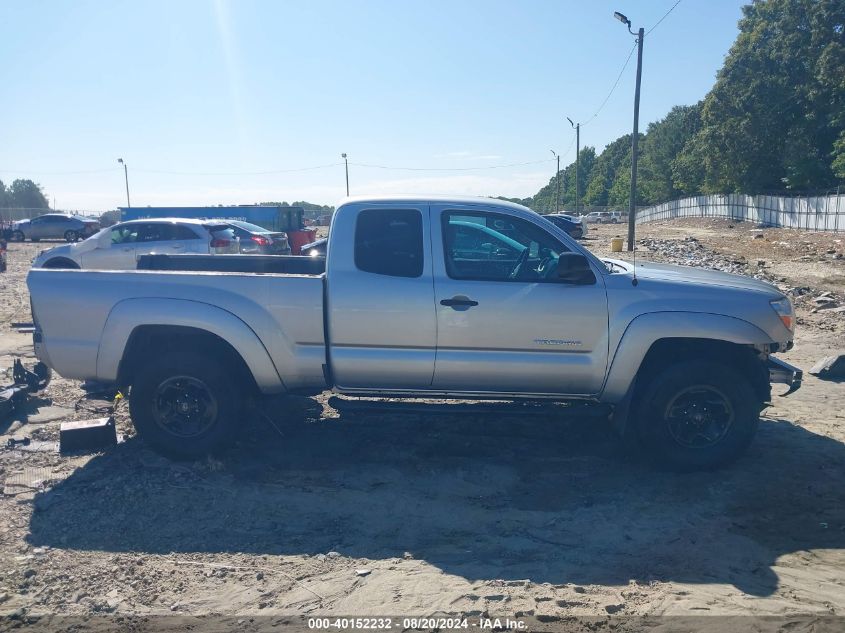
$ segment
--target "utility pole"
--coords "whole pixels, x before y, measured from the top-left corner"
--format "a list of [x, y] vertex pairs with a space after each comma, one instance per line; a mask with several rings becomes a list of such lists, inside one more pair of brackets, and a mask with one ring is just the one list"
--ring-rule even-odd
[[[633, 251], [635, 246], [635, 231], [638, 151], [638, 133], [639, 113], [643, 44], [645, 32], [643, 28], [639, 28], [636, 34], [636, 40], [638, 48], [638, 56], [636, 78], [632, 147], [631, 184], [629, 206], [627, 242], [628, 240], [628, 251]], [[615, 12], [613, 16], [628, 26], [629, 33], [634, 34], [631, 28], [631, 21], [621, 13]]]
[[350, 194], [349, 189], [349, 180], [348, 163], [347, 154], [342, 152], [342, 157], [344, 160], [345, 164], [346, 186], [346, 194], [348, 198]]
[[567, 119], [576, 131], [576, 176], [575, 199], [575, 214], [579, 215], [579, 174], [580, 144], [580, 123], [574, 123], [568, 116]]
[[126, 193], [127, 201], [127, 208], [131, 208], [129, 193], [128, 177], [128, 173], [127, 166], [123, 159], [119, 157], [118, 162], [124, 166], [125, 178]]
[[555, 176], [556, 184], [557, 188], [555, 210], [556, 213], [559, 213], [560, 209], [560, 156], [554, 150], [550, 150], [552, 154], [556, 157], [557, 161], [557, 168]]

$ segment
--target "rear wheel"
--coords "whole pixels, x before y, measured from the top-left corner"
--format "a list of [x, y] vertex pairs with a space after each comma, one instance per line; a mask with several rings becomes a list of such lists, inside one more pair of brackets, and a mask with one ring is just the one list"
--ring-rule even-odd
[[25, 236], [23, 232], [19, 230], [14, 230], [11, 235], [11, 241], [16, 242], [22, 242], [25, 240]]
[[79, 233], [74, 230], [69, 230], [64, 233], [64, 238], [66, 242], [75, 242], [79, 240]]
[[579, 239], [583, 237], [583, 232], [581, 228], [572, 229], [569, 233], [570, 236], [575, 239]]
[[751, 385], [744, 376], [727, 365], [710, 361], [684, 361], [672, 364], [650, 378], [637, 398], [636, 421], [639, 439], [652, 458], [660, 465], [673, 470], [685, 471], [713, 469], [733, 461], [742, 455], [748, 447], [757, 429], [762, 404]]
[[133, 422], [140, 436], [158, 451], [174, 459], [196, 459], [223, 449], [230, 443], [237, 415], [241, 411], [238, 387], [226, 373], [220, 360], [214, 356], [192, 352], [170, 352], [151, 359], [138, 370], [130, 392], [130, 411]]

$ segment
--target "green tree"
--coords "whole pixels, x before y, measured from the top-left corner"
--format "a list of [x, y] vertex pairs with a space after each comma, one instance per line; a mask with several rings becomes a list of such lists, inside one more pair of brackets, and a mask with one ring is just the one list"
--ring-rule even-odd
[[47, 200], [42, 191], [41, 186], [29, 179], [17, 179], [12, 182], [7, 191], [10, 201], [9, 206], [20, 208], [43, 209], [48, 209], [49, 205]]
[[620, 169], [630, 169], [631, 134], [627, 134], [617, 139], [608, 145], [596, 159], [591, 171], [584, 195], [584, 201], [585, 205], [604, 206], [609, 205], [609, 192]]
[[666, 117], [659, 121], [649, 124], [643, 144], [638, 165], [638, 190], [638, 195], [645, 204], [655, 204], [680, 197], [683, 193], [675, 185], [672, 168], [675, 161], [690, 140], [700, 130], [700, 104], [692, 106], [674, 106]]
[[845, 65], [845, 4], [840, 0], [757, 0], [745, 7], [739, 24], [740, 32], [728, 55], [712, 90], [705, 98], [702, 110], [702, 126], [697, 145], [704, 168], [704, 189], [709, 192], [738, 191], [753, 193], [786, 187], [792, 189], [822, 188], [835, 184], [833, 163], [836, 158], [834, 144], [842, 133], [845, 122], [845, 81], [842, 70]]
[[834, 143], [834, 147], [832, 153], [833, 160], [832, 164], [832, 168], [836, 177], [845, 182], [845, 130]]
[[0, 179], [0, 208], [10, 207], [10, 197], [8, 192], [4, 183]]

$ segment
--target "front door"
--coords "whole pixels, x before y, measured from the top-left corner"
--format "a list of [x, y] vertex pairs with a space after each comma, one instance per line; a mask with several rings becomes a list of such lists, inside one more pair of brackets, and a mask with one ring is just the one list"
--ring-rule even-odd
[[131, 270], [136, 268], [135, 251], [141, 229], [143, 225], [139, 223], [117, 224], [109, 229], [108, 238], [103, 236], [93, 249], [82, 251], [80, 255], [82, 269], [119, 270]]
[[444, 205], [431, 208], [437, 329], [437, 345], [433, 389], [453, 392], [592, 395], [600, 391], [607, 364], [608, 326], [607, 301], [601, 272], [595, 270], [595, 283], [584, 285], [563, 284], [557, 277], [557, 256], [571, 249], [540, 225], [527, 219], [484, 210], [456, 208]]

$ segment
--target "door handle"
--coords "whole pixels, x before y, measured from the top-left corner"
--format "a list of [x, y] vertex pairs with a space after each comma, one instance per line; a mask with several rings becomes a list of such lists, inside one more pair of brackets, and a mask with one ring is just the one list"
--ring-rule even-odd
[[458, 295], [450, 299], [444, 299], [440, 301], [441, 305], [454, 308], [455, 309], [466, 309], [470, 307], [477, 306], [478, 302], [461, 295]]

